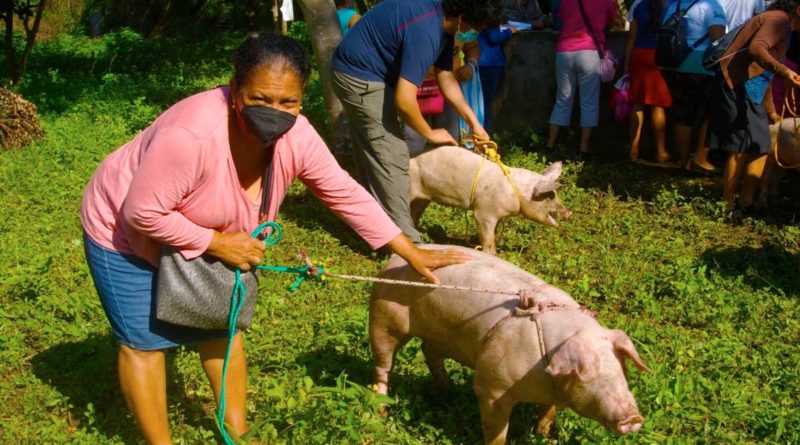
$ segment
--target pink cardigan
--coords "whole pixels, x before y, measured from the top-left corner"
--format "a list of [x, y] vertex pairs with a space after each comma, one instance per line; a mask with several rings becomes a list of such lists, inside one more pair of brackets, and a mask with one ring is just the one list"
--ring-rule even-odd
[[[179, 102], [164, 112], [147, 128], [130, 141], [105, 158], [88, 184], [82, 200], [81, 221], [86, 234], [101, 245], [122, 253], [132, 253], [157, 266], [161, 243], [176, 247], [188, 260], [201, 255], [209, 246], [214, 230], [226, 233], [253, 230], [258, 224], [259, 202], [253, 202], [242, 188], [235, 170], [228, 141], [228, 87], [222, 87], [194, 95]], [[375, 200], [340, 167], [321, 138], [304, 116], [298, 116], [297, 122], [290, 131], [276, 142], [268, 217], [274, 219], [290, 185], [297, 177], [328, 207], [347, 223], [374, 249], [384, 245], [401, 233]]]

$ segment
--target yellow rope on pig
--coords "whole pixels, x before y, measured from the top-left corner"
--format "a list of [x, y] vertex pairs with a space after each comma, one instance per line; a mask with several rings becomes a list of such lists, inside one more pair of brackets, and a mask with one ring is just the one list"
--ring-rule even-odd
[[522, 205], [522, 200], [520, 191], [510, 175], [511, 172], [509, 168], [501, 162], [501, 158], [498, 152], [498, 146], [496, 142], [486, 139], [481, 138], [475, 135], [466, 135], [462, 137], [462, 143], [465, 147], [470, 148], [475, 152], [483, 157], [475, 176], [472, 186], [470, 196], [469, 204], [471, 207], [474, 201], [480, 174], [487, 159], [497, 164], [508, 180], [520, 205]]

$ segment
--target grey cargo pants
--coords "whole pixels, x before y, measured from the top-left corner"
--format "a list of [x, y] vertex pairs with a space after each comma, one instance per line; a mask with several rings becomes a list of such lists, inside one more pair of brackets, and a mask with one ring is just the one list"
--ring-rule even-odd
[[410, 215], [409, 196], [410, 192], [409, 165], [409, 151], [395, 105], [394, 90], [380, 82], [362, 80], [334, 70], [333, 81], [334, 91], [340, 100], [347, 115], [353, 137], [355, 166], [360, 180], [381, 205], [390, 217], [413, 242], [418, 243], [422, 241]]

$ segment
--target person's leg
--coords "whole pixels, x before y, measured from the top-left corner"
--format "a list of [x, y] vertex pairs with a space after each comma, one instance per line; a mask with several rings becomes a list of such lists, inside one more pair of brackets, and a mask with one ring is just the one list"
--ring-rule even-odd
[[581, 130], [580, 152], [591, 152], [590, 145], [590, 139], [592, 128], [597, 127], [599, 123], [599, 102], [601, 81], [598, 73], [600, 61], [599, 56], [596, 51], [576, 51], [577, 59], [576, 65], [579, 85], [581, 114], [580, 121]]
[[653, 135], [655, 140], [656, 150], [656, 162], [666, 162], [670, 160], [670, 155], [666, 149], [666, 116], [664, 108], [655, 106], [651, 109], [651, 122]]
[[688, 164], [691, 142], [691, 138], [693, 129], [691, 126], [681, 125], [675, 124], [675, 141], [680, 161], [680, 165], [685, 168]]
[[172, 444], [167, 413], [165, 356], [163, 350], [143, 351], [134, 349], [125, 345], [120, 345], [118, 356], [118, 374], [122, 392], [128, 407], [131, 411], [145, 440], [149, 444]]
[[[231, 428], [236, 436], [240, 436], [248, 431], [246, 403], [247, 374], [243, 335], [240, 331], [234, 337], [231, 348], [226, 378], [225, 417], [225, 424]], [[222, 370], [228, 338], [221, 338], [199, 342], [198, 348], [202, 365], [213, 391], [217, 403], [219, 406], [222, 381]]]
[[752, 154], [747, 156], [746, 162], [746, 172], [744, 177], [739, 201], [742, 208], [748, 208], [754, 205], [756, 194], [759, 189], [761, 181], [764, 171], [768, 155], [766, 154]]
[[731, 153], [728, 158], [725, 166], [724, 175], [724, 183], [723, 198], [725, 202], [727, 211], [733, 210], [735, 206], [735, 197], [739, 182], [745, 168], [745, 157], [748, 155], [741, 153]]
[[152, 330], [153, 308], [157, 270], [146, 262], [131, 255], [122, 254], [107, 248], [85, 235], [84, 246], [87, 263], [102, 306], [114, 334], [120, 344], [117, 359], [117, 374], [124, 399], [133, 416], [146, 442], [150, 444], [172, 444], [167, 412], [165, 350], [177, 344]]
[[484, 101], [484, 127], [489, 134], [491, 134], [493, 130], [493, 104], [502, 72], [502, 67], [484, 67], [479, 67], [479, 71]]
[[634, 161], [639, 158], [639, 150], [640, 140], [644, 117], [644, 106], [639, 104], [635, 104], [632, 109], [630, 119], [630, 135], [631, 139], [630, 146], [629, 158]]
[[565, 126], [569, 126], [571, 118], [574, 94], [577, 87], [577, 73], [574, 68], [574, 52], [560, 52], [556, 54], [556, 98], [549, 122], [550, 124], [547, 145], [548, 148], [554, 148], [559, 131], [559, 127]]
[[390, 217], [413, 242], [420, 243], [422, 239], [411, 218], [409, 201], [410, 181], [408, 174], [409, 162], [409, 154], [395, 106], [392, 90], [387, 88], [383, 83], [363, 81], [334, 71], [334, 88], [347, 113], [352, 127], [364, 145], [353, 152], [360, 152], [356, 160], [362, 164], [365, 185]]
[[[702, 169], [711, 171], [715, 170], [715, 166], [709, 162], [708, 157], [710, 150], [706, 143], [706, 136], [708, 135], [709, 121], [705, 120], [699, 132], [695, 154], [692, 162], [697, 165]], [[686, 166], [691, 170], [691, 165]]]

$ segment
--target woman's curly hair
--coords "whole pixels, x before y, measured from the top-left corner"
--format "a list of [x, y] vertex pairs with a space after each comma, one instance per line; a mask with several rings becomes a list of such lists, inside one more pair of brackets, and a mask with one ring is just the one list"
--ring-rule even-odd
[[500, 0], [443, 0], [443, 9], [446, 16], [453, 17], [462, 16], [464, 22], [478, 28], [485, 28], [496, 27], [501, 23], [502, 17], [502, 8]]
[[310, 65], [302, 47], [292, 38], [275, 33], [251, 33], [237, 49], [233, 58], [236, 82], [240, 85], [245, 82], [253, 70], [265, 64], [271, 64], [280, 65], [293, 71], [299, 76], [303, 83], [307, 81], [311, 70]]

